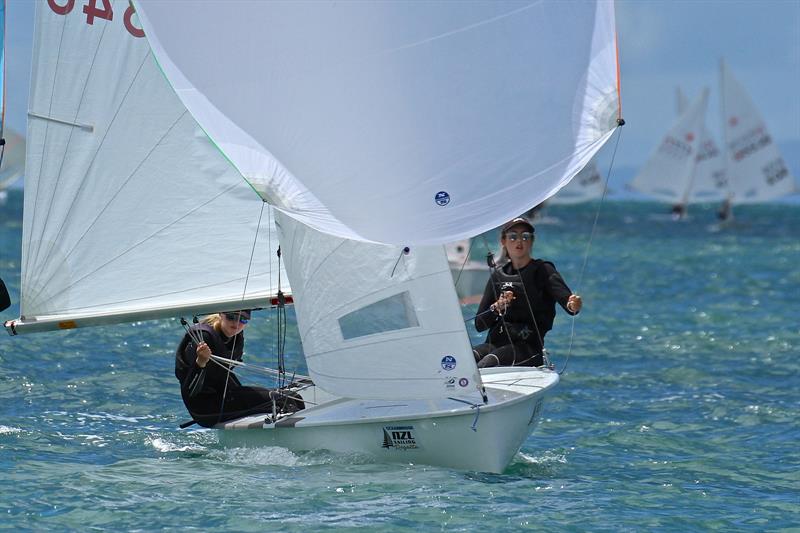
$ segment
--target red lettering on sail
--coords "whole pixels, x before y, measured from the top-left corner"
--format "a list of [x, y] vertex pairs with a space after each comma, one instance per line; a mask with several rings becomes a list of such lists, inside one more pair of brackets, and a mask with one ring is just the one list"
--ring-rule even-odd
[[135, 11], [132, 5], [129, 5], [124, 15], [124, 23], [125, 27], [130, 34], [135, 37], [139, 38], [144, 37], [145, 34], [143, 30], [140, 28], [135, 27], [132, 23], [132, 16], [134, 15]]
[[95, 17], [110, 21], [113, 20], [113, 12], [110, 0], [101, 0], [103, 8], [97, 8], [97, 0], [90, 0], [83, 8], [83, 11], [87, 16], [86, 20], [88, 25], [93, 25]]
[[48, 0], [48, 4], [52, 11], [60, 15], [65, 15], [69, 13], [73, 9], [74, 5], [74, 0], [67, 0], [66, 4], [60, 5], [54, 0]]

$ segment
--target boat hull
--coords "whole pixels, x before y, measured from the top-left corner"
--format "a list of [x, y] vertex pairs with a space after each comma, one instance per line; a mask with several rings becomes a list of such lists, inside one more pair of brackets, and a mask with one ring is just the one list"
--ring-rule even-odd
[[318, 450], [371, 455], [381, 462], [424, 464], [467, 470], [500, 473], [506, 468], [534, 428], [541, 415], [545, 397], [558, 380], [557, 374], [548, 370], [525, 369], [493, 369], [484, 376], [489, 403], [478, 407], [454, 400], [380, 402], [348, 399], [335, 399], [278, 421], [275, 425], [264, 421], [264, 415], [233, 421], [220, 426], [220, 441], [227, 446], [280, 446], [295, 451]]

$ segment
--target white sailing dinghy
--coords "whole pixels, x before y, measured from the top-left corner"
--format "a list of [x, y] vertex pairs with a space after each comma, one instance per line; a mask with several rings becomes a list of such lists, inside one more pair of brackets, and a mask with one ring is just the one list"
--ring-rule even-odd
[[720, 82], [722, 98], [722, 111], [725, 153], [724, 162], [727, 179], [726, 204], [722, 209], [723, 218], [732, 218], [732, 206], [738, 204], [761, 203], [799, 192], [796, 180], [791, 173], [768, 130], [765, 122], [746, 91], [723, 61], [720, 65]]
[[[726, 196], [727, 184], [722, 151], [707, 126], [704, 117], [699, 133], [695, 167], [690, 188], [685, 194], [689, 204], [716, 201], [722, 200]], [[689, 101], [678, 88], [677, 105], [678, 117], [689, 108]]]
[[[510, 6], [496, 2], [453, 3], [249, 3], [236, 10], [221, 2], [202, 2], [189, 9], [177, 2], [111, 2], [87, 11], [44, 1], [37, 5], [25, 196], [20, 317], [5, 324], [13, 334], [270, 305], [289, 279], [310, 380], [297, 380], [306, 408], [290, 415], [266, 413], [218, 425], [222, 442], [245, 445], [274, 444], [295, 450], [324, 449], [372, 454], [382, 460], [422, 463], [493, 472], [503, 471], [532, 430], [559, 375], [546, 368], [501, 368], [477, 371], [442, 244], [479, 234], [552, 195], [569, 181], [611, 136], [620, 114], [613, 4], [544, 2]], [[284, 262], [276, 261], [279, 242]]]
[[719, 152], [705, 126], [705, 116], [708, 98], [707, 88], [693, 103], [685, 107], [667, 132], [659, 145], [629, 184], [632, 189], [675, 206], [680, 206], [682, 214], [690, 203], [721, 199], [724, 180], [718, 170]]

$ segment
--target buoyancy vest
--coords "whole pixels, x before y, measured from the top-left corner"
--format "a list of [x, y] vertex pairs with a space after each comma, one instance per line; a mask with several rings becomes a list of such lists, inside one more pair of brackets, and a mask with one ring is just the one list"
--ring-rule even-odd
[[498, 296], [504, 290], [512, 290], [515, 297], [508, 308], [502, 320], [498, 321], [489, 331], [487, 342], [497, 345], [503, 345], [509, 342], [524, 342], [535, 345], [539, 349], [546, 333], [552, 328], [555, 315], [555, 301], [547, 290], [547, 269], [557, 274], [553, 263], [539, 259], [535, 259], [519, 271], [509, 272], [512, 268], [510, 263], [494, 270], [491, 277], [495, 292]]

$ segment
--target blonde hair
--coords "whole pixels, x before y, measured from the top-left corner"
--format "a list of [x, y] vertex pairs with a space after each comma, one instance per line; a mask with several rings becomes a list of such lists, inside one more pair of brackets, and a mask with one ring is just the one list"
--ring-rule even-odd
[[216, 314], [207, 315], [198, 322], [211, 325], [217, 332], [221, 332], [221, 318], [219, 313], [214, 313]]

